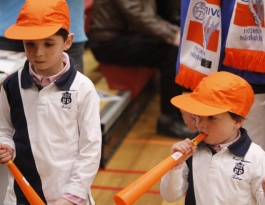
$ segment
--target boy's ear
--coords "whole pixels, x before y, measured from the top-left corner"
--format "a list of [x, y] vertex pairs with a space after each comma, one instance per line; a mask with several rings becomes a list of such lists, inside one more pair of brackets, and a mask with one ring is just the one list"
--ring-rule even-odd
[[245, 120], [243, 119], [239, 119], [241, 120], [237, 120], [235, 125], [236, 125], [237, 130], [238, 129], [243, 126], [243, 124]]
[[65, 46], [64, 50], [68, 50], [71, 46], [73, 41], [74, 35], [73, 33], [72, 33], [68, 35], [68, 37], [65, 42]]

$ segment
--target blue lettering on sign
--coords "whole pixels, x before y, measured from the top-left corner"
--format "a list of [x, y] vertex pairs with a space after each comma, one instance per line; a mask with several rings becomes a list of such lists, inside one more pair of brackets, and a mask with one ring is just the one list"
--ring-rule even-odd
[[220, 9], [218, 9], [210, 7], [206, 7], [206, 14], [214, 16], [220, 17]]

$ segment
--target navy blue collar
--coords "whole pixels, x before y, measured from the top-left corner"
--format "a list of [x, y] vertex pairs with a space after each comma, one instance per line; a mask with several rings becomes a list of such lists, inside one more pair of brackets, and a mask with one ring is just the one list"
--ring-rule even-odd
[[247, 131], [243, 128], [240, 128], [241, 136], [237, 141], [232, 144], [228, 146], [228, 148], [233, 155], [240, 157], [244, 157], [248, 150], [252, 142], [252, 141], [248, 135]]
[[[70, 58], [70, 69], [59, 79], [54, 82], [55, 84], [60, 90], [65, 91], [69, 91], [72, 84], [74, 80], [77, 73], [77, 71], [74, 66], [74, 62], [73, 59]], [[21, 82], [22, 88], [26, 89], [31, 87], [33, 83], [36, 84], [36, 86], [40, 88], [40, 85], [37, 85], [30, 74], [29, 71], [29, 64], [28, 60], [27, 60], [24, 65], [24, 67], [21, 74]]]

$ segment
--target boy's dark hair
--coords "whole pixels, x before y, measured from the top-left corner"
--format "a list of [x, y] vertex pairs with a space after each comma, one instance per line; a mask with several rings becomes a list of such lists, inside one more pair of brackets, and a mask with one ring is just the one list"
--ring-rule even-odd
[[65, 42], [68, 37], [69, 33], [66, 29], [62, 28], [60, 29], [54, 34], [62, 37]]
[[241, 116], [231, 112], [228, 112], [233, 120], [238, 121], [245, 120], [245, 118]]

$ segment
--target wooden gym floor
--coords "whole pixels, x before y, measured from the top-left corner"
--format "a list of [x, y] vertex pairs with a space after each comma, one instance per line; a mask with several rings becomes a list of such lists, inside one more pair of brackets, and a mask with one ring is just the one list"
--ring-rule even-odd
[[[156, 134], [156, 123], [159, 112], [159, 94], [155, 94], [147, 105], [142, 113], [119, 147], [115, 152], [106, 165], [105, 169], [100, 169], [96, 177], [92, 186], [92, 194], [97, 205], [115, 205], [113, 198], [114, 195], [162, 161], [164, 159], [169, 156], [171, 146], [180, 139], [163, 136]], [[153, 186], [133, 204], [138, 205], [184, 205], [184, 199], [177, 203], [166, 203], [161, 197], [159, 193], [159, 181]], [[98, 64], [89, 50], [86, 50], [84, 57], [85, 67], [84, 75], [86, 75], [97, 85], [100, 79], [104, 78], [97, 69]]]

